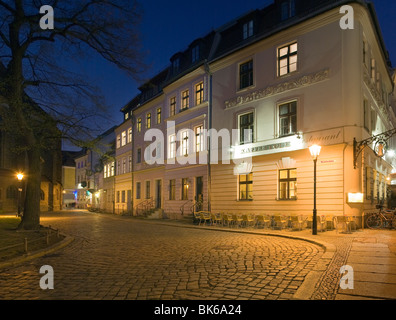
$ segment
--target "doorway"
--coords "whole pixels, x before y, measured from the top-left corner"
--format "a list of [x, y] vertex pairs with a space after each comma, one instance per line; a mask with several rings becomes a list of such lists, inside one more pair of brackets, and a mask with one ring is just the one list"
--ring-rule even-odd
[[162, 202], [162, 181], [160, 180], [156, 180], [156, 202], [155, 204], [157, 209], [160, 208], [161, 208]]
[[195, 198], [196, 202], [195, 209], [196, 211], [200, 211], [203, 210], [203, 177], [201, 176], [197, 177], [196, 178], [196, 191]]

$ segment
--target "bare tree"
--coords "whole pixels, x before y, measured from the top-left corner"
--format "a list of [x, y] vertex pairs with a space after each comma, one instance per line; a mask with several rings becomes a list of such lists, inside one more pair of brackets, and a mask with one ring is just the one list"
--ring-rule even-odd
[[[85, 140], [92, 140], [90, 134], [95, 127], [98, 117], [108, 118], [103, 98], [94, 84], [89, 82], [86, 76], [70, 69], [69, 62], [81, 63], [87, 59], [98, 56], [120, 68], [135, 79], [144, 69], [138, 35], [138, 25], [141, 15], [138, 4], [132, 0], [45, 0], [0, 0], [0, 96], [4, 97], [7, 104], [0, 104], [0, 118], [5, 130], [10, 131], [16, 138], [18, 150], [26, 154], [28, 166], [24, 215], [19, 228], [28, 229], [39, 229], [40, 213], [41, 154], [52, 147], [55, 140], [67, 138], [79, 145]], [[39, 9], [44, 5], [50, 5], [54, 11], [54, 29], [44, 29], [40, 28], [40, 21], [43, 17]]]

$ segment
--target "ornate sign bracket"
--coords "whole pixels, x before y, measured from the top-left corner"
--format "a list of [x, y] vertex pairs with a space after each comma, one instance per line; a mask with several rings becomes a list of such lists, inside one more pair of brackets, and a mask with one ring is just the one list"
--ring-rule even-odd
[[387, 146], [387, 142], [392, 136], [396, 134], [396, 129], [393, 129], [377, 135], [376, 135], [366, 139], [359, 142], [356, 141], [356, 138], [354, 138], [353, 145], [354, 169], [356, 169], [357, 161], [357, 159], [359, 155], [365, 147], [371, 145], [369, 144], [375, 143], [374, 150], [375, 154], [379, 157], [383, 157], [385, 155]]

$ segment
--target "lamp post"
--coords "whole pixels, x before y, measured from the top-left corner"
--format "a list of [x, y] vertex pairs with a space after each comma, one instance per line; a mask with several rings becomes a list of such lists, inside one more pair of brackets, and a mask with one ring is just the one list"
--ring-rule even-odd
[[22, 187], [21, 182], [24, 176], [23, 173], [17, 173], [17, 178], [19, 182], [18, 189], [18, 205], [17, 203], [18, 209], [18, 217], [22, 216], [21, 215], [21, 201]]
[[312, 233], [313, 235], [317, 235], [317, 218], [316, 199], [316, 171], [317, 159], [320, 153], [321, 148], [322, 147], [317, 145], [313, 145], [309, 148], [314, 164], [314, 203], [313, 214], [312, 229]]

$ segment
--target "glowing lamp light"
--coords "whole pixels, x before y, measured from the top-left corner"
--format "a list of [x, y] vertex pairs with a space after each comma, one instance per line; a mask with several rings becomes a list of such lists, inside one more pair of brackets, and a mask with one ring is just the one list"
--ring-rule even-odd
[[19, 173], [17, 174], [17, 178], [20, 182], [22, 180], [24, 176], [23, 173]]
[[363, 197], [364, 199], [363, 193], [348, 193], [348, 202], [351, 203], [363, 203]]
[[321, 146], [317, 145], [313, 145], [310, 147], [309, 148], [311, 155], [315, 161], [317, 159], [319, 155], [321, 150]]

